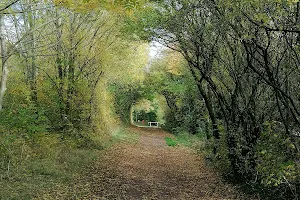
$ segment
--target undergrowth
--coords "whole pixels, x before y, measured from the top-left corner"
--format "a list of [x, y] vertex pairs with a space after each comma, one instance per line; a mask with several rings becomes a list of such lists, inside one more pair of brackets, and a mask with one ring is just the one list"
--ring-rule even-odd
[[124, 128], [120, 128], [119, 130], [115, 131], [115, 132], [112, 136], [112, 144], [116, 143], [117, 142], [121, 142], [134, 143], [134, 144], [138, 142], [139, 138], [139, 135], [134, 132], [130, 131], [128, 131], [128, 130]]
[[53, 193], [67, 194], [71, 184], [82, 175], [85, 169], [96, 161], [100, 150], [110, 147], [113, 143], [130, 136], [125, 136], [126, 134], [121, 131], [112, 137], [100, 138], [100, 136], [87, 137], [81, 134], [81, 138], [65, 137], [62, 139], [61, 134], [49, 133], [39, 133], [30, 138], [24, 137], [27, 134], [22, 134], [17, 130], [6, 130], [1, 126], [0, 143], [0, 199], [36, 199], [44, 198], [45, 195]]
[[205, 141], [206, 143], [205, 135], [204, 135], [200, 133], [193, 135], [186, 132], [179, 132], [175, 134], [175, 139], [170, 138], [166, 137], [165, 139], [168, 146], [173, 146], [182, 145], [188, 147], [189, 147], [200, 152], [205, 148]]
[[165, 140], [167, 145], [173, 147], [178, 145], [178, 142], [177, 141], [172, 139], [173, 138], [166, 137]]

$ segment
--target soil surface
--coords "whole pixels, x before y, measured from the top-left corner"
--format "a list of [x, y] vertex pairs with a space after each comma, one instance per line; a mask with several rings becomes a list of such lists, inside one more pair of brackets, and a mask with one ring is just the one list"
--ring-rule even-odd
[[[87, 175], [72, 190], [85, 190], [86, 194], [78, 199], [120, 199], [124, 200], [145, 199], [161, 199], [166, 200], [177, 199], [181, 200], [188, 199], [244, 199], [233, 186], [226, 183], [219, 177], [217, 173], [205, 165], [204, 158], [190, 149], [182, 146], [168, 147], [165, 141], [165, 137], [172, 137], [172, 135], [159, 129], [149, 128], [141, 128], [133, 127], [129, 130], [139, 135], [139, 141], [134, 143], [119, 143], [107, 150], [101, 156], [97, 164], [89, 169]], [[72, 199], [77, 199], [73, 195]]]

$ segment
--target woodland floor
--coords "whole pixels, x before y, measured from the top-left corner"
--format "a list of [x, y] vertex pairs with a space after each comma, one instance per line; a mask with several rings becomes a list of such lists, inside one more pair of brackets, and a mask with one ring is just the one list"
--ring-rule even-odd
[[[131, 127], [129, 131], [134, 132], [138, 137], [137, 142], [122, 142], [117, 144], [101, 153], [99, 160], [96, 164], [88, 169], [85, 176], [75, 184], [69, 192], [73, 193], [68, 199], [161, 199], [189, 199], [246, 199], [231, 185], [223, 181], [217, 173], [205, 165], [204, 158], [192, 150], [184, 146], [168, 147], [165, 141], [165, 137], [173, 137], [172, 135], [159, 129], [143, 128], [137, 128]], [[61, 199], [58, 195], [56, 199]]]

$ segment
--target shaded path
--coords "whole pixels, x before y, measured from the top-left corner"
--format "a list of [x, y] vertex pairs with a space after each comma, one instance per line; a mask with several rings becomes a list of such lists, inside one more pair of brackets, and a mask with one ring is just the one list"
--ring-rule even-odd
[[85, 184], [79, 186], [89, 190], [86, 199], [245, 199], [238, 195], [233, 187], [221, 181], [219, 177], [211, 170], [205, 166], [203, 158], [187, 148], [183, 147], [168, 147], [165, 142], [165, 137], [172, 137], [170, 134], [159, 129], [135, 128], [129, 129], [140, 134], [139, 142], [133, 144], [123, 143], [119, 144], [108, 150], [102, 155], [97, 164], [91, 168], [89, 174], [85, 179], [80, 182]]

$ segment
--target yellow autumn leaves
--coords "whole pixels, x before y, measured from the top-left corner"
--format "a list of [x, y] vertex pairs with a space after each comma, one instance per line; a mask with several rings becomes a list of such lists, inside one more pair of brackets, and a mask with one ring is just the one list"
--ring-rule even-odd
[[100, 7], [117, 12], [130, 11], [134, 9], [138, 8], [146, 2], [146, 0], [53, 0], [54, 4], [58, 6], [61, 6], [77, 10], [78, 11], [85, 11], [98, 8]]

